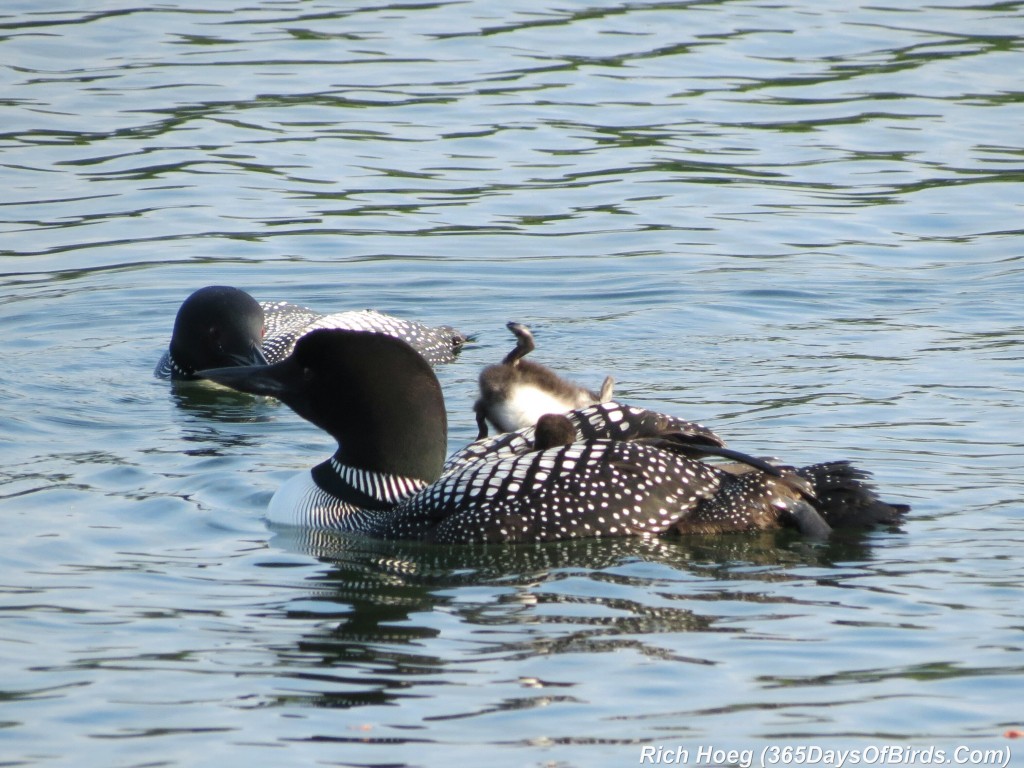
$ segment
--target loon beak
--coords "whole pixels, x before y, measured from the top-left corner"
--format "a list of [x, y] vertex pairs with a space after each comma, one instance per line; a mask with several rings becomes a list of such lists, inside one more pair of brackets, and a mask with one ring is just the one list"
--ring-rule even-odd
[[271, 396], [283, 400], [292, 390], [279, 374], [278, 366], [263, 365], [233, 366], [196, 371], [196, 377], [210, 380], [239, 391], [255, 395]]
[[268, 362], [262, 350], [258, 344], [253, 344], [250, 348], [247, 354], [235, 354], [230, 356], [232, 363], [239, 366], [267, 366]]

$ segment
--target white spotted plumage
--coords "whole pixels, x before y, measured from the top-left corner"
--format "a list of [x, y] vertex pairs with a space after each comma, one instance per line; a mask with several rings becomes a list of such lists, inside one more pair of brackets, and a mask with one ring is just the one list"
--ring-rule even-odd
[[279, 362], [290, 354], [299, 338], [317, 329], [342, 329], [377, 332], [401, 339], [411, 345], [432, 364], [451, 362], [465, 341], [465, 337], [450, 327], [444, 326], [432, 327], [415, 321], [405, 320], [373, 310], [355, 310], [324, 315], [299, 305], [280, 302], [260, 302], [264, 312], [265, 335], [263, 341], [263, 351], [269, 363]]

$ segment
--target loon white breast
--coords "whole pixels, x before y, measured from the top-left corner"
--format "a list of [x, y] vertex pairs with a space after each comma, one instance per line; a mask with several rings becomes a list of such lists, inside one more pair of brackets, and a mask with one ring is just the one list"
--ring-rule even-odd
[[[385, 335], [347, 330], [316, 330], [299, 339], [292, 354], [280, 363], [264, 366], [240, 366], [201, 371], [200, 375], [246, 392], [276, 397], [338, 440], [338, 450], [327, 460], [285, 486], [270, 505], [274, 522], [396, 539], [416, 539], [448, 543], [545, 541], [568, 538], [703, 533], [794, 527], [811, 536], [826, 536], [834, 525], [892, 524], [906, 508], [879, 501], [864, 473], [841, 461], [798, 469], [776, 466], [724, 447], [721, 439], [705, 427], [648, 410], [604, 403], [566, 413], [566, 424], [543, 425], [540, 447], [534, 426], [474, 442], [445, 461], [447, 438], [446, 409], [440, 386], [431, 366], [407, 343]], [[721, 455], [737, 463], [728, 468], [705, 459]]]
[[480, 396], [474, 405], [479, 432], [478, 439], [488, 436], [488, 422], [499, 432], [508, 432], [534, 425], [542, 415], [553, 413], [560, 413], [611, 400], [614, 382], [611, 377], [606, 377], [599, 392], [595, 392], [566, 380], [544, 365], [523, 358], [536, 348], [533, 335], [527, 326], [510, 321], [507, 326], [516, 338], [517, 344], [499, 364], [489, 366], [482, 371], [479, 377]]
[[282, 301], [261, 303], [242, 290], [226, 286], [210, 286], [197, 290], [184, 301], [177, 314], [169, 348], [160, 359], [154, 372], [159, 379], [193, 379], [197, 370], [234, 365], [255, 365], [280, 362], [290, 354], [297, 340], [314, 329], [335, 328], [371, 331], [390, 335], [408, 342], [432, 364], [452, 362], [467, 340], [467, 336], [447, 326], [433, 327], [371, 310], [348, 311], [325, 315], [301, 306]]

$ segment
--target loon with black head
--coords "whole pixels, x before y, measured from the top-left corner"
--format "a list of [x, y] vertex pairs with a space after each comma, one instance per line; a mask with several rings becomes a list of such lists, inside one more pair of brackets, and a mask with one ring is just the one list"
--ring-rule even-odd
[[242, 289], [226, 286], [207, 286], [196, 291], [185, 300], [177, 313], [169, 347], [158, 363], [154, 372], [158, 378], [181, 380], [195, 379], [198, 370], [233, 365], [255, 365], [280, 362], [291, 353], [297, 340], [307, 333], [320, 328], [339, 328], [378, 332], [406, 340], [432, 364], [451, 362], [469, 338], [449, 326], [433, 327], [371, 310], [355, 310], [324, 315], [302, 306], [281, 301], [260, 303]]
[[529, 328], [521, 323], [510, 322], [506, 325], [516, 338], [517, 344], [500, 363], [486, 367], [479, 376], [480, 395], [474, 405], [478, 429], [477, 440], [488, 436], [488, 422], [499, 432], [509, 432], [535, 424], [543, 414], [558, 413], [611, 401], [614, 381], [610, 376], [604, 379], [600, 392], [595, 392], [566, 380], [544, 365], [523, 358], [535, 349], [534, 338]]
[[[849, 525], [895, 522], [902, 509], [878, 500], [863, 474], [842, 461], [793, 471], [724, 448], [721, 439], [705, 427], [656, 412], [606, 402], [564, 414], [575, 430], [573, 436], [558, 431], [537, 450], [534, 426], [472, 443], [446, 460], [447, 418], [441, 387], [430, 365], [406, 342], [380, 334], [341, 330], [317, 330], [301, 338], [288, 358], [274, 365], [229, 367], [199, 372], [203, 377], [252, 394], [274, 396], [338, 440], [338, 449], [330, 459], [287, 482], [270, 501], [270, 522], [395, 539], [415, 539], [447, 543], [536, 542], [575, 538], [722, 532], [794, 527], [819, 538], [829, 533], [830, 504], [844, 512], [838, 519]], [[723, 469], [704, 459], [718, 454], [739, 463]]]

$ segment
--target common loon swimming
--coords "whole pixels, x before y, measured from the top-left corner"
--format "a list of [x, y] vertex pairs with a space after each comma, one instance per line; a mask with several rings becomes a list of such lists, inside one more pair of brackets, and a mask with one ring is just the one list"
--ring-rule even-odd
[[482, 371], [479, 377], [480, 395], [474, 405], [478, 429], [478, 439], [488, 436], [488, 422], [499, 432], [509, 432], [536, 424], [540, 417], [548, 413], [560, 413], [611, 400], [614, 382], [613, 377], [605, 377], [599, 394], [565, 380], [546, 366], [523, 358], [536, 348], [533, 337], [527, 326], [510, 321], [507, 326], [517, 339], [516, 347], [498, 364], [489, 366]]
[[467, 341], [467, 336], [447, 326], [433, 327], [370, 310], [350, 311], [324, 315], [304, 307], [286, 302], [258, 302], [243, 290], [226, 286], [209, 286], [197, 290], [184, 301], [177, 314], [169, 348], [160, 359], [154, 372], [157, 377], [168, 379], [193, 379], [197, 370], [232, 365], [254, 365], [280, 362], [290, 354], [298, 338], [313, 330], [321, 328], [343, 328], [384, 333], [407, 341], [432, 364], [451, 362]]
[[[202, 371], [199, 375], [252, 394], [274, 396], [338, 440], [338, 449], [330, 459], [286, 482], [270, 502], [269, 517], [272, 523], [366, 534], [374, 537], [454, 543], [489, 542], [533, 542], [586, 537], [706, 533], [794, 527], [817, 538], [828, 534], [832, 526], [895, 523], [905, 507], [880, 502], [862, 472], [841, 461], [793, 470], [723, 448], [721, 439], [705, 427], [651, 411], [608, 402], [564, 414], [574, 429], [571, 436], [556, 425], [547, 447], [537, 451], [533, 426], [474, 442], [445, 461], [447, 424], [444, 396], [432, 368], [407, 343], [381, 334], [341, 330], [318, 330], [301, 337], [290, 357], [274, 365], [233, 367]], [[719, 454], [739, 463], [724, 469], [700, 458]]]

